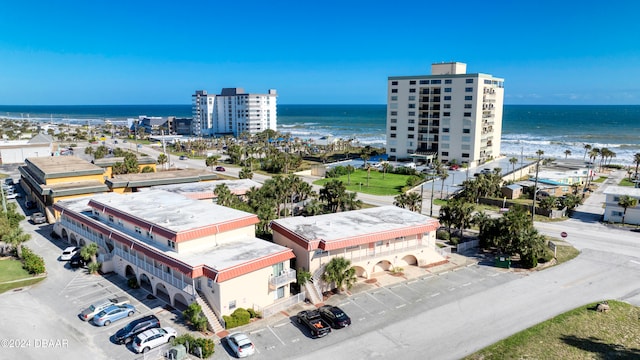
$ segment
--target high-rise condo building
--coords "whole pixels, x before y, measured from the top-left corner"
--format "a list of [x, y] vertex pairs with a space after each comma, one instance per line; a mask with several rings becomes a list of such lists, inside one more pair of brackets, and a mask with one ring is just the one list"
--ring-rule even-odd
[[219, 95], [208, 95], [206, 91], [200, 89], [192, 96], [193, 118], [193, 133], [198, 136], [230, 134], [237, 136], [243, 133], [255, 134], [269, 129], [276, 130], [277, 124], [277, 95], [276, 90], [270, 89], [267, 94], [257, 94], [245, 93], [242, 88], [223, 88]]
[[432, 75], [402, 76], [393, 76], [388, 78], [387, 119], [386, 133], [387, 137], [386, 151], [392, 161], [406, 159], [433, 161], [436, 157], [443, 163], [467, 164], [472, 168], [500, 155], [504, 90], [504, 79], [496, 78], [491, 75], [479, 73], [466, 74], [466, 64], [457, 62], [432, 64]]

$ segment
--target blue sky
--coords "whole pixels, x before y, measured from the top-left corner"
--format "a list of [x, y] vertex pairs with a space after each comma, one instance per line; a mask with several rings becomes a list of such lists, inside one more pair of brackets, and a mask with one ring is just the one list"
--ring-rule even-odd
[[505, 104], [640, 104], [640, 39], [639, 2], [633, 0], [568, 2], [562, 1], [368, 1], [221, 1], [216, 0], [194, 1], [39, 1], [0, 0], [0, 105], [166, 104], [188, 104], [197, 88], [217, 94], [222, 87], [241, 87], [250, 92], [263, 93], [272, 88], [277, 89], [281, 104], [385, 104], [388, 76], [429, 74], [432, 62], [455, 61], [467, 63], [468, 73], [482, 72], [505, 78]]

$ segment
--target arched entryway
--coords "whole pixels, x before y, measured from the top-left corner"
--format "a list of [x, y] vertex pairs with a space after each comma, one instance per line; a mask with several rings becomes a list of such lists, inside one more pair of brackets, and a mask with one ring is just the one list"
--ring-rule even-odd
[[140, 277], [140, 284], [141, 288], [142, 288], [152, 293], [153, 293], [153, 290], [150, 279], [149, 278], [146, 274], [141, 274]]
[[72, 233], [70, 236], [70, 240], [69, 240], [72, 245], [74, 246], [78, 246], [78, 242], [76, 238], [75, 234]]
[[65, 242], [69, 243], [70, 239], [69, 241], [69, 236], [67, 231], [63, 227], [61, 234], [62, 234], [62, 238]]
[[355, 269], [355, 274], [357, 277], [368, 278], [368, 274], [364, 268], [360, 266], [353, 266], [354, 271]]
[[417, 259], [415, 256], [411, 255], [406, 255], [399, 261], [398, 262], [397, 266], [402, 266], [417, 265], [418, 263]]
[[125, 277], [128, 279], [133, 278], [137, 278], [137, 277], [134, 270], [133, 269], [130, 265], [127, 265], [125, 269]]
[[177, 310], [182, 311], [184, 310], [188, 307], [188, 303], [185, 297], [180, 293], [176, 293], [174, 297], [174, 301], [173, 305]]
[[166, 287], [163, 283], [159, 282], [156, 286], [156, 291], [155, 296], [165, 301], [170, 304], [171, 304], [171, 299], [168, 291]]
[[389, 261], [385, 260], [383, 260], [376, 263], [376, 264], [373, 268], [373, 273], [385, 271], [388, 271], [392, 269], [392, 265]]
[[84, 247], [86, 244], [85, 240], [81, 238], [79, 241], [79, 245], [80, 247]]

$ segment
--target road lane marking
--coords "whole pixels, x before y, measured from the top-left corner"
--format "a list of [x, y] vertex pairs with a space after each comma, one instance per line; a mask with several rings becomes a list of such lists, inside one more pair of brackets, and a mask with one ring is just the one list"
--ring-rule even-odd
[[399, 304], [401, 305], [397, 305], [396, 308], [397, 309], [399, 309], [407, 305], [405, 304]]
[[472, 284], [473, 283], [469, 282], [462, 285], [464, 287], [468, 286]]
[[431, 297], [435, 297], [440, 295], [439, 291], [438, 293], [435, 293], [431, 295]]

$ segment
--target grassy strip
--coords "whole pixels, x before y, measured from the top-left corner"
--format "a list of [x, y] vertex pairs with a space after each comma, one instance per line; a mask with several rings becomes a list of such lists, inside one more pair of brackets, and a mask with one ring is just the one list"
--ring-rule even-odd
[[27, 286], [35, 284], [45, 279], [46, 275], [41, 277], [34, 278], [28, 279], [24, 279], [26, 280], [16, 282], [0, 284], [0, 294], [10, 290]]
[[609, 300], [611, 311], [607, 313], [600, 313], [593, 310], [596, 304], [585, 305], [545, 321], [498, 342], [467, 357], [472, 360], [507, 359], [611, 359], [616, 358], [625, 359], [640, 358], [640, 308], [626, 303]]
[[634, 187], [635, 185], [635, 183], [631, 181], [627, 178], [623, 178], [618, 185], [621, 186]]

